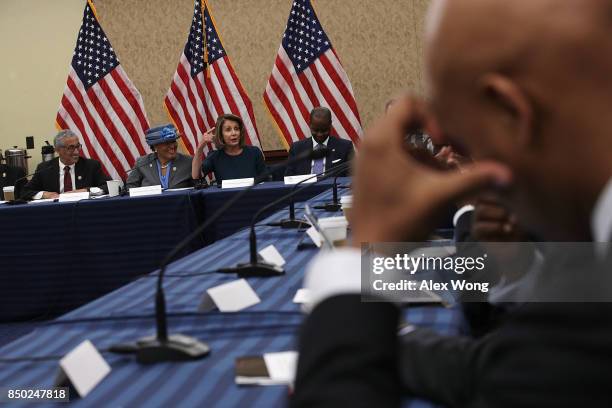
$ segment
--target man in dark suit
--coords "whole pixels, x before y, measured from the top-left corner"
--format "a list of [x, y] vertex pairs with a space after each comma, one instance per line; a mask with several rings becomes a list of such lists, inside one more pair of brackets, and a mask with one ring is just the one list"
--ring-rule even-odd
[[[317, 107], [312, 110], [310, 114], [310, 123], [311, 137], [293, 143], [289, 151], [289, 159], [303, 152], [313, 150], [325, 146], [331, 151], [327, 157], [310, 161], [301, 161], [287, 167], [285, 172], [285, 176], [312, 174], [318, 174], [324, 171], [328, 171], [333, 167], [350, 161], [354, 155], [354, 150], [352, 142], [347, 140], [341, 139], [330, 135], [332, 124], [332, 118], [331, 111], [324, 107]], [[348, 169], [338, 174], [341, 176], [348, 176], [349, 171]]]
[[26, 176], [25, 170], [19, 167], [16, 167], [4, 164], [0, 164], [0, 199], [4, 200], [4, 197], [2, 189], [6, 186], [15, 186], [16, 189], [15, 193], [17, 196], [19, 187], [14, 184], [22, 184], [17, 181]]
[[[532, 233], [548, 241], [609, 241], [612, 234], [612, 154], [610, 139], [612, 117], [606, 113], [612, 103], [612, 27], [609, 23], [612, 2], [593, 0], [541, 0], [529, 2], [501, 2], [493, 0], [433, 0], [426, 33], [430, 107], [408, 98], [394, 104], [387, 116], [366, 132], [355, 171], [352, 230], [355, 246], [362, 242], [413, 242], [425, 239], [443, 208], [461, 196], [492, 188], [499, 190], [505, 204]], [[442, 335], [426, 329], [409, 327], [398, 330], [399, 311], [392, 303], [361, 303], [361, 256], [357, 248], [323, 254], [313, 262], [306, 278], [314, 309], [303, 327], [293, 406], [398, 406], [402, 395], [420, 396], [454, 407], [509, 407], [612, 406], [612, 393], [607, 380], [612, 362], [612, 304], [609, 300], [612, 253], [578, 257], [559, 251], [548, 253], [533, 299], [577, 299], [604, 303], [527, 303], [513, 311], [497, 329], [479, 339]], [[461, 173], [437, 174], [415, 163], [398, 149], [407, 129], [426, 127], [433, 115], [452, 143], [464, 146], [476, 163]], [[435, 141], [443, 136], [430, 130]], [[563, 289], [553, 296], [547, 291]]]
[[21, 196], [25, 200], [38, 199], [49, 199], [58, 198], [60, 193], [77, 192], [84, 192], [94, 186], [106, 191], [106, 181], [110, 179], [103, 173], [100, 162], [90, 159], [80, 157], [81, 144], [79, 142], [78, 136], [69, 130], [62, 130], [54, 137], [54, 144], [58, 157], [50, 161], [39, 164], [33, 177], [24, 187]]

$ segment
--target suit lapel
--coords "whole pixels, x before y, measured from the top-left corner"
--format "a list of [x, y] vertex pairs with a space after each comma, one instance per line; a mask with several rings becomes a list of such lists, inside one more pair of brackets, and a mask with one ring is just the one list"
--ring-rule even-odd
[[84, 188], [83, 183], [84, 185], [84, 170], [85, 164], [84, 166], [84, 161], [81, 157], [75, 165], [75, 190], [79, 189]]
[[59, 192], [60, 190], [60, 183], [59, 179], [60, 175], [59, 158], [55, 158], [53, 163], [50, 163], [50, 165], [53, 169], [49, 170], [47, 175], [46, 176], [49, 181], [49, 185], [53, 187], [52, 191]]
[[337, 148], [335, 137], [334, 137], [330, 135], [328, 141], [327, 146], [330, 152], [326, 159], [325, 164], [325, 171], [329, 171], [330, 168], [334, 166], [333, 162], [336, 158], [336, 153], [335, 149]]

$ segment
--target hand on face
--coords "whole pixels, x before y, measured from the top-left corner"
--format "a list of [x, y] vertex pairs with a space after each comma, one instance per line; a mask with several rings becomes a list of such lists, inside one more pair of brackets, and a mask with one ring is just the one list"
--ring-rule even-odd
[[471, 232], [473, 237], [479, 241], [486, 242], [518, 242], [526, 240], [526, 234], [524, 234], [518, 224], [516, 216], [504, 207], [498, 197], [494, 194], [482, 194], [477, 201], [475, 207], [474, 215]]
[[397, 101], [386, 116], [378, 120], [372, 128], [367, 131], [360, 148], [355, 168], [353, 218], [354, 245], [358, 246], [362, 242], [383, 242], [418, 241], [424, 239], [435, 225], [436, 219], [445, 208], [459, 198], [482, 188], [496, 184], [503, 185], [510, 183], [510, 174], [506, 168], [494, 163], [482, 162], [467, 168], [465, 172], [452, 172], [444, 173], [424, 167], [411, 159], [402, 147], [404, 137], [411, 129], [426, 128], [430, 117], [422, 103], [410, 98], [403, 98]]

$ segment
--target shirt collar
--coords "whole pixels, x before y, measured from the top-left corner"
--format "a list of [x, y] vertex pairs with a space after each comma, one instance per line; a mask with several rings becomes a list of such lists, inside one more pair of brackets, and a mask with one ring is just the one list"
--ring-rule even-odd
[[[317, 149], [316, 148], [318, 144], [314, 137], [311, 137], [313, 145], [313, 149]], [[330, 137], [328, 136], [324, 142], [319, 144], [326, 146], [327, 147]]]
[[608, 242], [612, 233], [612, 177], [606, 185], [599, 196], [591, 216], [591, 226], [594, 242]]
[[[60, 172], [64, 172], [63, 171], [66, 166], [61, 160], [62, 159], [58, 159], [59, 161], [59, 166]], [[71, 171], [74, 169], [75, 163], [73, 163], [73, 164], [69, 166]]]

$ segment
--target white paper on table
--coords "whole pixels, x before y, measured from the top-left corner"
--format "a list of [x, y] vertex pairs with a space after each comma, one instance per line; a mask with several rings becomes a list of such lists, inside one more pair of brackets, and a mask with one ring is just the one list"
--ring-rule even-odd
[[292, 384], [295, 378], [298, 356], [298, 352], [294, 351], [284, 351], [286, 352], [266, 353], [263, 356], [271, 380], [277, 381], [281, 381]]
[[241, 279], [208, 289], [207, 293], [212, 299], [214, 303], [221, 312], [234, 312], [242, 310], [261, 302], [261, 301], [255, 292], [245, 279]]
[[297, 290], [295, 295], [293, 299], [293, 303], [302, 304], [310, 302], [310, 293], [308, 289], [302, 288]]
[[265, 262], [275, 265], [279, 267], [283, 267], [286, 262], [274, 245], [270, 245], [259, 251], [259, 255], [263, 258]]

